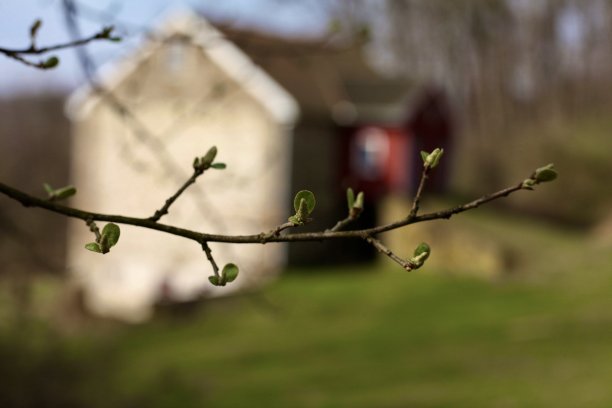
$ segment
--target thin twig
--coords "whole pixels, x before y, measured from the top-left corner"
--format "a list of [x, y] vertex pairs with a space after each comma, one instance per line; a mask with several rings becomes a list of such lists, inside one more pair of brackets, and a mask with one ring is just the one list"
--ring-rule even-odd
[[54, 51], [81, 46], [97, 40], [109, 40], [109, 28], [105, 27], [98, 32], [88, 37], [50, 46], [40, 47], [31, 46], [27, 48], [17, 49], [11, 49], [3, 47], [0, 47], [0, 53], [16, 55], [39, 55]]
[[153, 216], [149, 217], [149, 220], [156, 222], [160, 219], [167, 214], [170, 207], [190, 185], [194, 184], [199, 176], [203, 174], [205, 170], [201, 168], [196, 168], [193, 173], [185, 183], [178, 189], [176, 193], [166, 200], [164, 206], [155, 212]]
[[219, 269], [212, 255], [212, 251], [208, 245], [209, 244], [206, 241], [202, 242], [202, 248], [206, 254], [208, 260], [212, 266], [214, 275], [218, 278], [219, 278]]
[[424, 166], [422, 171], [420, 180], [413, 202], [408, 218], [414, 218], [417, 214], [419, 209], [420, 201], [426, 182], [428, 178], [430, 167]]
[[33, 62], [28, 60], [23, 57], [25, 55], [42, 55], [54, 51], [82, 46], [94, 41], [101, 40], [111, 40], [109, 28], [103, 28], [102, 30], [88, 37], [50, 46], [42, 47], [36, 47], [33, 43], [29, 48], [15, 49], [0, 47], [0, 53], [10, 58], [12, 58], [28, 66], [41, 69], [46, 69], [44, 61], [42, 62]]
[[298, 225], [290, 221], [285, 223], [278, 226], [272, 230], [266, 233], [262, 233], [260, 234], [261, 238], [260, 242], [264, 244], [269, 241], [270, 238], [280, 236], [280, 232], [289, 228], [296, 227], [294, 226]]
[[86, 223], [90, 230], [90, 231], [94, 233], [96, 239], [95, 240], [96, 242], [100, 242], [101, 238], [101, 233], [94, 220], [92, 217], [90, 217], [86, 219]]
[[344, 219], [337, 222], [332, 228], [326, 231], [330, 231], [334, 232], [339, 231], [343, 229], [352, 222], [359, 218], [364, 208], [360, 208], [354, 207], [349, 210], [349, 215]]
[[339, 221], [330, 229], [327, 230], [333, 232], [339, 231], [351, 223], [356, 218], [354, 218], [349, 215], [344, 219]]
[[384, 254], [395, 262], [402, 266], [406, 271], [411, 271], [416, 269], [416, 265], [408, 260], [405, 260], [395, 254], [387, 247], [380, 241], [375, 238], [371, 236], [365, 236], [365, 240], [373, 246], [379, 252]]

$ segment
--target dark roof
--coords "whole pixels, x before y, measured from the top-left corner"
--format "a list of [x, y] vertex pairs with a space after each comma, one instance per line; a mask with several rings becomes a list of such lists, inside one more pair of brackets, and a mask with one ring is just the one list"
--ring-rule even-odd
[[[405, 80], [394, 80], [384, 77], [371, 68], [363, 53], [363, 47], [354, 45], [348, 46], [339, 46], [328, 41], [294, 38], [289, 39], [267, 34], [216, 24], [217, 28], [290, 93], [299, 103], [303, 116], [318, 116], [333, 117], [338, 121], [351, 118], [346, 116], [355, 116], [356, 121], [397, 122], [403, 120], [408, 112], [407, 99], [412, 87]], [[343, 112], [351, 109], [353, 112]]]

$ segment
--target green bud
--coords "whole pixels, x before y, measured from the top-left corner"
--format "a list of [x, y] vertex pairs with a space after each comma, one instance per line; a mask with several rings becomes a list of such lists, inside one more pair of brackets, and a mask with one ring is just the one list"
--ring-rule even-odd
[[213, 145], [204, 156], [200, 158], [198, 165], [198, 169], [200, 169], [204, 170], [209, 168], [213, 162], [217, 154], [217, 147]]
[[312, 213], [316, 205], [315, 195], [310, 191], [306, 190], [302, 190], [297, 193], [294, 198], [294, 207], [296, 214], [288, 218], [288, 221], [294, 224], [298, 225], [302, 225], [311, 220], [307, 217]]
[[288, 221], [296, 225], [302, 225], [306, 222], [300, 218], [296, 215], [295, 215], [288, 217]]
[[425, 167], [433, 169], [434, 168], [438, 165], [440, 159], [444, 152], [444, 150], [440, 148], [436, 148], [426, 157], [424, 161], [425, 163]]
[[554, 168], [554, 164], [551, 163], [546, 166], [538, 168], [535, 172], [533, 177], [537, 183], [545, 182], [549, 182], [554, 180], [557, 178], [558, 174]]
[[303, 221], [301, 222], [306, 222], [308, 219], [308, 204], [306, 204], [306, 200], [307, 199], [303, 198], [300, 201], [300, 207], [295, 215], [299, 219]]
[[233, 282], [237, 277], [239, 273], [239, 268], [235, 264], [231, 263], [224, 265], [222, 272], [221, 277], [222, 275], [222, 280], [227, 283]]
[[225, 282], [223, 281], [222, 277], [215, 275], [211, 275], [213, 276], [209, 276], [208, 279], [211, 284], [215, 286], [225, 286]]
[[45, 183], [44, 182], [43, 186], [48, 195], [48, 200], [51, 201], [65, 199], [75, 195], [77, 191], [75, 187], [71, 185], [67, 186], [57, 189], [52, 188], [49, 184]]
[[216, 169], [222, 170], [226, 168], [227, 167], [225, 163], [219, 162], [215, 163], [212, 163], [210, 166], [211, 168]]
[[33, 42], [37, 35], [38, 31], [42, 25], [42, 21], [40, 19], [36, 19], [38, 20], [35, 20], [30, 29], [30, 36]]
[[347, 188], [347, 202], [349, 211], [353, 208], [355, 201], [355, 197], [354, 192], [351, 187]]
[[93, 252], [99, 253], [103, 253], [103, 252], [99, 244], [95, 242], [93, 242], [85, 245], [85, 248]]
[[117, 244], [120, 236], [120, 230], [119, 226], [113, 223], [108, 223], [103, 229], [101, 235], [99, 243], [101, 248], [103, 252], [108, 252], [109, 249]]
[[423, 255], [421, 254], [426, 254], [427, 256], [428, 257], [431, 251], [430, 247], [427, 243], [423, 242], [417, 246], [414, 252], [414, 257]]
[[66, 186], [68, 187], [61, 188], [55, 191], [55, 195], [56, 199], [64, 199], [72, 196], [76, 194], [77, 191], [75, 187], [71, 186]]
[[430, 246], [426, 243], [423, 242], [417, 246], [414, 252], [414, 257], [410, 259], [410, 262], [416, 265], [416, 269], [420, 268], [424, 263], [429, 256], [431, 252]]
[[363, 192], [359, 192], [356, 198], [354, 203], [353, 208], [361, 210], [364, 208], [364, 194]]
[[48, 60], [43, 61], [38, 64], [40, 68], [46, 69], [50, 69], [55, 67], [59, 64], [60, 60], [56, 56], [52, 56], [47, 59]]
[[196, 157], [193, 162], [193, 168], [196, 170], [198, 170], [201, 166], [200, 162], [200, 158]]
[[110, 39], [111, 37], [112, 31], [114, 30], [114, 26], [106, 26], [108, 27], [104, 27], [102, 31], [100, 32], [99, 37], [102, 38]]

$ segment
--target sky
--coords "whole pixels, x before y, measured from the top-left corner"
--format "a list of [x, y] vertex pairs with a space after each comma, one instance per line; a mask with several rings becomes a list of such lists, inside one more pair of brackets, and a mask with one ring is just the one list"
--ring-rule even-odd
[[[211, 17], [250, 27], [256, 27], [286, 35], [313, 35], [324, 30], [327, 26], [322, 7], [316, 0], [302, 2], [274, 0], [111, 0], [77, 0], [81, 7], [80, 29], [84, 36], [93, 34], [112, 21], [102, 15], [106, 12], [111, 12], [126, 39], [123, 43], [95, 43], [88, 46], [98, 65], [117, 57], [137, 41], [138, 33], [168, 12], [185, 7], [201, 10]], [[7, 48], [29, 47], [29, 28], [38, 17], [43, 21], [38, 37], [38, 45], [43, 46], [65, 42], [70, 39], [64, 23], [60, 0], [0, 0], [0, 46]], [[74, 54], [74, 49], [55, 53], [61, 60], [60, 66], [53, 70], [42, 71], [25, 66], [0, 54], [0, 95], [20, 93], [40, 93], [52, 90], [69, 91], [85, 81]]]

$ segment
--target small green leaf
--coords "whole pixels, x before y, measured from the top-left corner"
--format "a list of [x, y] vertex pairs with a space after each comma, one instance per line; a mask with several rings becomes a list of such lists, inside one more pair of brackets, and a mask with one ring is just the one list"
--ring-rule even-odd
[[54, 191], [54, 195], [55, 199], [64, 199], [72, 196], [76, 194], [77, 190], [74, 186], [68, 186], [56, 190]]
[[213, 285], [216, 286], [225, 286], [225, 284], [220, 276], [212, 275], [208, 277], [209, 282]]
[[420, 154], [424, 164], [427, 162], [427, 159], [429, 155], [429, 153], [425, 151], [421, 151]]
[[109, 249], [114, 246], [118, 242], [120, 235], [120, 230], [119, 226], [113, 223], [109, 223], [105, 225], [102, 231], [100, 241], [100, 246], [102, 250]]
[[362, 210], [364, 206], [364, 194], [363, 192], [359, 192], [353, 206], [353, 208], [357, 209]]
[[294, 200], [294, 208], [297, 214], [300, 210], [302, 205], [302, 200], [304, 200], [305, 204], [306, 215], [310, 215], [316, 206], [316, 202], [314, 194], [308, 190], [301, 190], [295, 195]]
[[549, 182], [554, 180], [557, 178], [558, 174], [554, 168], [554, 166], [551, 162], [549, 165], [536, 169], [534, 176], [535, 180], [539, 183], [544, 182]]
[[235, 280], [237, 277], [239, 273], [239, 268], [235, 264], [231, 263], [225, 265], [222, 271], [221, 275], [224, 282], [229, 283]]
[[225, 163], [219, 162], [215, 163], [213, 163], [209, 166], [212, 168], [222, 170], [226, 168], [227, 167]]
[[59, 63], [60, 62], [59, 58], [55, 56], [50, 56], [47, 60], [43, 61], [38, 64], [40, 68], [46, 69], [50, 69], [56, 67]]
[[353, 208], [355, 201], [355, 197], [354, 192], [351, 187], [347, 188], [347, 202], [349, 211]]
[[99, 253], [103, 253], [103, 252], [99, 244], [95, 242], [93, 242], [85, 245], [85, 248], [91, 251]]
[[71, 185], [63, 187], [58, 189], [54, 189], [48, 184], [44, 182], [43, 186], [46, 191], [48, 195], [48, 199], [51, 201], [64, 199], [69, 197], [75, 195], [77, 191], [75, 187]]

